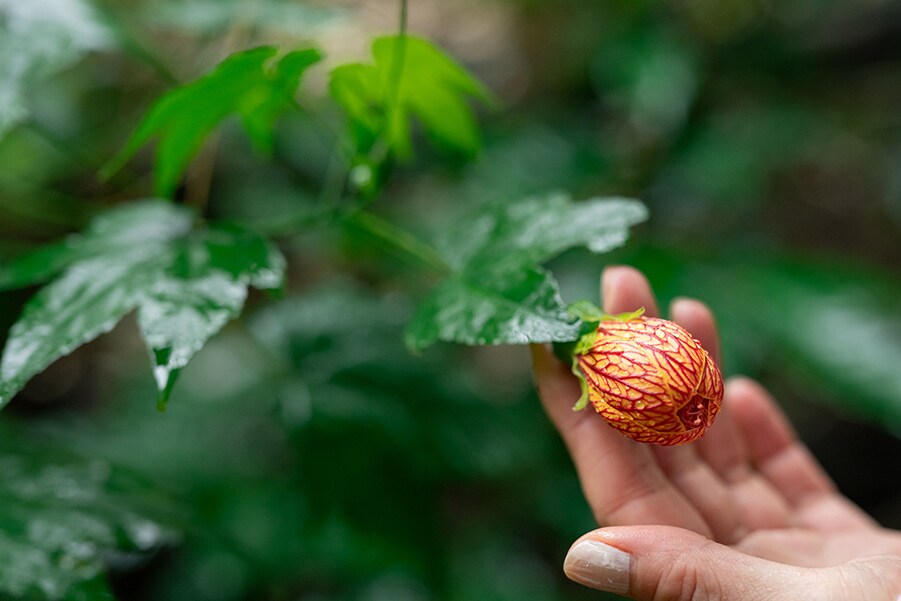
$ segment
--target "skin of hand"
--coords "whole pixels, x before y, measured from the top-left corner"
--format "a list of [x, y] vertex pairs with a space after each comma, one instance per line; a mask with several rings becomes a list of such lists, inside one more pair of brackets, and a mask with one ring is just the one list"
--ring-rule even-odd
[[[598, 523], [607, 526], [587, 533], [573, 544], [565, 560], [564, 571], [573, 581], [640, 601], [743, 601], [834, 600], [901, 601], [901, 532], [884, 529], [839, 492], [795, 433], [776, 403], [760, 385], [746, 377], [728, 380], [722, 410], [710, 430], [696, 443], [667, 447], [637, 443], [621, 435], [590, 409], [572, 411], [581, 387], [567, 366], [558, 361], [546, 345], [531, 346], [536, 384], [545, 410], [560, 433], [574, 461], [584, 493]], [[659, 312], [647, 278], [631, 267], [607, 267], [601, 279], [605, 312], [617, 314], [645, 307], [646, 315], [657, 316]], [[676, 299], [671, 306], [671, 318], [688, 330], [717, 360], [719, 343], [714, 318], [707, 307], [694, 299]]]

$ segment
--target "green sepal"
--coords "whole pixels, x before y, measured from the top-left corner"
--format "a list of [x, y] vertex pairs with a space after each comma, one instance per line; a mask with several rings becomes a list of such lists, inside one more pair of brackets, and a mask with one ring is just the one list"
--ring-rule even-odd
[[574, 316], [585, 322], [593, 323], [597, 323], [611, 317], [600, 308], [600, 307], [588, 300], [582, 299], [568, 305], [566, 310]]
[[[580, 354], [584, 354], [584, 351], [580, 351], [580, 347], [584, 345], [587, 339], [591, 338], [594, 328], [593, 326], [591, 332], [585, 334], [576, 341], [563, 342], [553, 343], [553, 349], [554, 353], [557, 358], [565, 363], [569, 363], [573, 374], [580, 383], [581, 393], [580, 397], [573, 407], [573, 411], [579, 411], [585, 408], [589, 402], [589, 396], [587, 380], [579, 367], [577, 358]], [[590, 341], [588, 343], [590, 349]]]
[[579, 368], [576, 356], [573, 356], [571, 369], [573, 374], [579, 381], [581, 390], [581, 394], [579, 398], [572, 408], [573, 411], [580, 411], [589, 405], [589, 390], [587, 381], [584, 375]]
[[571, 314], [584, 322], [593, 323], [599, 323], [606, 320], [615, 320], [625, 322], [637, 319], [644, 314], [646, 308], [642, 307], [634, 311], [616, 314], [610, 314], [606, 312], [598, 306], [590, 301], [583, 299], [567, 305], [567, 311]]
[[567, 312], [581, 320], [580, 336], [575, 342], [561, 343], [554, 343], [554, 352], [559, 359], [571, 362], [571, 371], [580, 383], [581, 393], [580, 397], [573, 407], [573, 411], [579, 411], [585, 408], [589, 403], [589, 390], [587, 380], [578, 365], [578, 356], [587, 353], [593, 347], [596, 336], [597, 323], [608, 320], [615, 320], [625, 322], [637, 319], [644, 314], [645, 308], [643, 307], [631, 312], [616, 314], [609, 314], [592, 302], [585, 300], [581, 300], [568, 305]]

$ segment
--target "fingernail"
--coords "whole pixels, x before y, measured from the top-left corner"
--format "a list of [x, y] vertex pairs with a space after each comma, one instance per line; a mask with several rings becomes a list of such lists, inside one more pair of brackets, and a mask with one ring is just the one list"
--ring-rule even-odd
[[593, 540], [583, 540], [572, 547], [566, 557], [564, 563], [564, 572], [571, 579], [586, 586], [600, 590], [620, 594], [628, 593], [629, 583], [630, 556], [626, 553], [606, 544]]

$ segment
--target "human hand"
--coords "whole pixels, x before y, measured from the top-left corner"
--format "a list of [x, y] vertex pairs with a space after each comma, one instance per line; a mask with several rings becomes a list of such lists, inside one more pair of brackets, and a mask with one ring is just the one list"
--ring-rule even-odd
[[[691, 600], [804, 599], [901, 601], [901, 533], [881, 528], [835, 488], [764, 388], [747, 378], [734, 378], [727, 382], [722, 410], [706, 435], [695, 443], [668, 448], [629, 441], [591, 410], [571, 411], [581, 389], [569, 367], [559, 362], [548, 347], [532, 345], [535, 379], [545, 410], [561, 434], [574, 461], [584, 493], [598, 523], [607, 526], [584, 535], [571, 548], [563, 566], [568, 576], [579, 583], [639, 600]], [[641, 273], [627, 266], [606, 269], [602, 278], [604, 310], [614, 315], [644, 306], [646, 315], [659, 315], [650, 285]], [[718, 339], [713, 316], [703, 303], [681, 298], [671, 304], [671, 318], [690, 331], [718, 361]]]

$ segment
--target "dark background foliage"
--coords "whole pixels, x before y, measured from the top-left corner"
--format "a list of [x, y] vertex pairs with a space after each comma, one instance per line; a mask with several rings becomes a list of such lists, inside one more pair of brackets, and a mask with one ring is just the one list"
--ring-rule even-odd
[[[236, 221], [271, 235], [288, 260], [283, 298], [251, 290], [244, 313], [208, 344], [184, 370], [167, 412], [161, 412], [133, 318], [37, 375], [0, 416], [0, 591], [22, 599], [236, 600], [442, 599], [535, 600], [598, 598], [563, 579], [558, 566], [571, 539], [594, 526], [565, 452], [537, 406], [524, 347], [435, 346], [414, 357], [403, 346], [404, 325], [437, 278], [395, 247], [350, 224], [317, 220], [317, 210], [347, 166], [336, 160], [335, 130], [344, 121], [328, 97], [326, 71], [310, 71], [293, 110], [279, 119], [269, 156], [254, 149], [236, 122], [226, 121], [191, 164], [175, 198], [207, 218]], [[430, 241], [463, 211], [565, 189], [576, 198], [607, 195], [641, 198], [651, 213], [624, 247], [599, 257], [575, 248], [550, 262], [566, 301], [596, 297], [598, 271], [606, 264], [629, 263], [645, 269], [663, 302], [687, 294], [709, 302], [719, 316], [726, 373], [756, 376], [772, 390], [841, 489], [887, 526], [901, 528], [901, 444], [901, 112], [901, 7], [892, 2], [689, 0], [627, 2], [412, 0], [408, 30], [433, 41], [471, 70], [500, 101], [478, 105], [482, 148], [473, 159], [429, 143], [429, 127], [415, 127], [413, 159], [376, 173], [378, 214]], [[6, 261], [84, 227], [100, 211], [153, 194], [153, 149], [145, 149], [106, 183], [96, 176], [123, 144], [154, 100], [178, 83], [194, 80], [233, 52], [261, 44], [321, 47], [327, 67], [366, 59], [373, 37], [397, 31], [396, 2], [294, 2], [286, 0], [109, 0], [82, 14], [79, 2], [60, 2], [64, 34], [49, 24], [41, 35], [8, 29], [16, 3], [0, 1], [0, 85], [11, 93], [0, 101], [0, 260]], [[0, 293], [0, 332], [7, 332], [35, 288]]]

